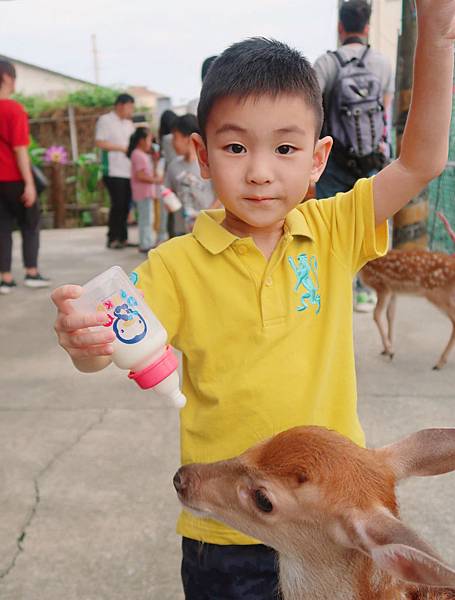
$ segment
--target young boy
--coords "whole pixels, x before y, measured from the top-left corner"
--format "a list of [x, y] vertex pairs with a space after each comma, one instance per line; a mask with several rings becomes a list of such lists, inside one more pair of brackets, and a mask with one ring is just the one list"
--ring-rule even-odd
[[211, 207], [215, 200], [213, 188], [210, 182], [201, 178], [195, 146], [192, 140], [192, 135], [199, 132], [197, 118], [190, 113], [177, 118], [172, 128], [173, 144], [177, 157], [172, 160], [167, 169], [164, 185], [172, 190], [179, 198], [183, 205], [182, 210], [175, 213], [170, 213], [168, 217], [168, 233], [171, 238], [191, 231], [195, 220], [200, 211]]
[[[445, 167], [451, 109], [455, 0], [417, 0], [419, 19], [414, 92], [400, 158], [371, 179], [359, 180], [351, 191], [326, 200], [302, 202], [309, 184], [319, 180], [331, 148], [331, 138], [318, 139], [322, 118], [321, 97], [314, 73], [306, 60], [283, 44], [258, 38], [233, 45], [215, 61], [204, 83], [199, 106], [200, 135], [194, 135], [202, 176], [211, 178], [224, 210], [204, 212], [197, 219], [193, 233], [171, 241], [150, 252], [148, 260], [137, 268], [138, 283], [147, 301], [168, 330], [169, 341], [183, 353], [183, 387], [189, 403], [181, 412], [181, 462], [208, 462], [232, 457], [262, 439], [299, 424], [316, 424], [335, 429], [361, 444], [365, 440], [356, 414], [356, 390], [352, 333], [352, 276], [367, 261], [387, 252], [387, 219]], [[273, 600], [277, 585], [273, 551], [221, 524], [183, 512], [177, 530], [183, 537], [182, 576], [187, 600]], [[60, 341], [80, 371], [97, 371], [110, 363], [113, 333], [91, 333], [84, 329], [100, 322], [102, 317], [76, 314], [67, 300], [80, 296], [80, 286], [65, 286], [54, 291], [53, 299], [59, 311], [55, 327]]]

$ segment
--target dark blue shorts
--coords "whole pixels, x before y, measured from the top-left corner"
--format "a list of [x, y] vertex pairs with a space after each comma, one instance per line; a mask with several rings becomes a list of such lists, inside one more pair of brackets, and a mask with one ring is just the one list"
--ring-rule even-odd
[[277, 555], [274, 550], [263, 545], [218, 545], [198, 542], [184, 537], [182, 543], [183, 556], [181, 573], [185, 596], [185, 600], [281, 600], [278, 591], [278, 570]]

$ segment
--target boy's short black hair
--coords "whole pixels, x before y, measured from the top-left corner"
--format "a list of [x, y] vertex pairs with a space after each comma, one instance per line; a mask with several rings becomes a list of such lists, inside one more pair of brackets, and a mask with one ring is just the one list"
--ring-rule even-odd
[[135, 101], [134, 97], [129, 94], [125, 93], [120, 93], [117, 97], [114, 104], [116, 105], [123, 104], [134, 103]]
[[285, 44], [272, 39], [256, 37], [234, 44], [225, 50], [212, 64], [203, 83], [198, 108], [198, 118], [202, 137], [206, 140], [206, 129], [209, 116], [215, 102], [219, 99], [230, 96], [244, 99], [251, 96], [268, 95], [274, 97], [280, 94], [301, 94], [309, 106], [314, 111], [315, 119], [316, 140], [319, 136], [323, 120], [322, 95], [314, 70], [301, 53]]
[[339, 15], [339, 20], [343, 26], [346, 33], [361, 33], [365, 27], [369, 22], [371, 15], [371, 5], [365, 0], [348, 0], [343, 2], [340, 8]]
[[201, 71], [201, 78], [202, 82], [203, 82], [212, 64], [216, 59], [218, 55], [214, 55], [205, 59], [202, 64]]
[[172, 125], [172, 131], [179, 131], [183, 136], [188, 137], [193, 133], [200, 133], [198, 121], [195, 115], [189, 113], [182, 116], [179, 116]]

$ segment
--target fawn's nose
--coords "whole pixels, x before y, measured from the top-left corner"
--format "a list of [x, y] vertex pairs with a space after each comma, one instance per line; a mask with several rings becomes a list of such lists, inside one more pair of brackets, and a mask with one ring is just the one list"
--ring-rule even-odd
[[184, 467], [181, 467], [175, 474], [173, 478], [173, 484], [176, 490], [179, 494], [183, 495], [187, 489], [188, 485], [188, 480], [184, 472]]

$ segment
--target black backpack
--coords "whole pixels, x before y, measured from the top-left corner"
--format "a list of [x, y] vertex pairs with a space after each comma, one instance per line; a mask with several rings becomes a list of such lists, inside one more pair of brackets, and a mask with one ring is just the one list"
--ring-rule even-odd
[[337, 62], [338, 70], [334, 84], [326, 99], [324, 108], [325, 114], [323, 134], [332, 136], [334, 140], [332, 155], [335, 161], [342, 167], [359, 177], [367, 176], [372, 170], [379, 170], [385, 166], [386, 159], [380, 148], [381, 142], [385, 142], [385, 118], [382, 88], [379, 78], [366, 67], [364, 60], [370, 48], [368, 45], [361, 56], [345, 60], [338, 51], [329, 51]]

